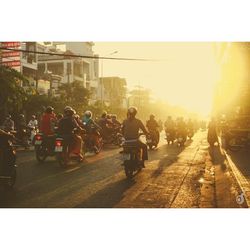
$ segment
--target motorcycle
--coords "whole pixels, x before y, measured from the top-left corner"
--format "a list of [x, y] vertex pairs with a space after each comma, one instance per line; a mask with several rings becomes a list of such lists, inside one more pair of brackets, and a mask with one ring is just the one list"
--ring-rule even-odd
[[188, 136], [184, 133], [177, 133], [177, 144], [179, 147], [183, 147], [186, 141], [187, 137]]
[[121, 147], [122, 145], [123, 136], [122, 136], [121, 132], [121, 128], [119, 127], [113, 129], [112, 133], [111, 133], [108, 135], [103, 134], [103, 144], [110, 144]]
[[55, 156], [54, 145], [55, 137], [54, 135], [48, 136], [46, 136], [41, 133], [37, 133], [34, 137], [34, 145], [36, 157], [37, 161], [40, 163], [44, 162], [48, 156]]
[[[73, 160], [79, 162], [79, 163], [82, 162], [83, 158], [79, 155], [71, 155], [72, 137], [71, 135], [67, 136], [57, 136], [55, 140], [55, 144], [54, 151], [58, 162], [60, 166], [65, 167], [67, 167], [70, 160]], [[76, 133], [76, 131], [73, 132]]]
[[168, 144], [172, 143], [173, 145], [175, 138], [175, 130], [173, 129], [171, 130], [167, 130], [165, 131], [166, 135], [166, 139]]
[[0, 156], [0, 184], [9, 188], [13, 187], [16, 181], [16, 153], [13, 146], [11, 139], [7, 136], [1, 136]]
[[150, 134], [148, 138], [146, 138], [146, 143], [150, 150], [152, 150], [154, 146], [156, 148], [159, 142], [158, 141], [157, 135], [157, 131], [149, 131], [149, 135]]
[[230, 132], [229, 130], [226, 136], [226, 145], [229, 150], [234, 151], [238, 151], [244, 148], [247, 149], [249, 149], [250, 147], [250, 132], [248, 131], [237, 131], [231, 130]]
[[124, 169], [126, 176], [129, 179], [133, 178], [134, 172], [139, 172], [143, 168], [142, 153], [142, 149], [138, 147], [137, 142], [139, 140], [124, 140], [123, 145], [123, 150], [122, 154]]
[[188, 131], [187, 135], [189, 139], [190, 141], [194, 135], [194, 130], [192, 129], [188, 129]]

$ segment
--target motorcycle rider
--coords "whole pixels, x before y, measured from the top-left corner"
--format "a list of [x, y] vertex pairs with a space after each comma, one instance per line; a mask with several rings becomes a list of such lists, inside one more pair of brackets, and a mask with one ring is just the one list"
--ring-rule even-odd
[[194, 133], [194, 124], [192, 120], [190, 118], [187, 123], [187, 127], [188, 133], [190, 133], [192, 136]]
[[92, 112], [90, 111], [86, 111], [84, 114], [82, 121], [83, 127], [85, 130], [88, 136], [89, 143], [94, 145], [94, 149], [96, 153], [99, 152], [100, 148], [100, 132], [99, 134], [98, 130], [101, 130], [101, 128], [92, 118]]
[[175, 136], [175, 123], [172, 118], [173, 117], [169, 116], [168, 117], [164, 124], [165, 130], [166, 135], [168, 133], [170, 134], [173, 140], [174, 140]]
[[33, 142], [33, 139], [36, 133], [38, 126], [38, 122], [35, 115], [33, 115], [32, 114], [31, 119], [28, 124], [29, 125], [27, 125], [30, 130], [30, 141]]
[[148, 160], [148, 156], [147, 145], [143, 143], [143, 142], [139, 140], [139, 130], [141, 129], [146, 136], [149, 136], [149, 134], [147, 130], [143, 124], [142, 121], [136, 118], [135, 117], [137, 113], [137, 108], [135, 107], [130, 107], [128, 110], [127, 115], [127, 119], [124, 120], [122, 124], [122, 133], [126, 141], [127, 140], [137, 140], [137, 144], [139, 148], [141, 148], [143, 152], [142, 157], [143, 163], [143, 167], [145, 167], [144, 162], [146, 160]]
[[109, 136], [112, 134], [113, 130], [113, 124], [106, 111], [102, 114], [102, 115], [98, 123], [101, 128], [101, 133], [103, 138], [107, 140], [108, 140]]
[[153, 137], [154, 138], [155, 138], [157, 144], [159, 143], [160, 135], [159, 131], [158, 128], [159, 130], [159, 125], [155, 119], [155, 117], [152, 113], [150, 116], [150, 119], [146, 122], [146, 126], [149, 132]]
[[3, 124], [3, 129], [8, 132], [14, 131], [14, 122], [11, 118], [11, 115], [7, 115], [5, 120]]
[[184, 139], [186, 139], [187, 133], [187, 126], [185, 122], [184, 121], [183, 117], [179, 117], [177, 120], [176, 124], [177, 134], [179, 136], [184, 137]]
[[[69, 146], [69, 152], [68, 150], [66, 157], [68, 158], [71, 152], [79, 156], [80, 160], [84, 159], [81, 153], [82, 145], [82, 139], [80, 135], [74, 134], [74, 129], [81, 131], [83, 130], [78, 124], [74, 117], [75, 113], [75, 112], [71, 107], [67, 106], [64, 110], [64, 117], [59, 121], [58, 126], [58, 134], [60, 134], [63, 138], [66, 146]], [[68, 147], [64, 147], [65, 151]]]
[[217, 125], [214, 117], [212, 117], [210, 122], [209, 122], [208, 126], [207, 141], [213, 146], [216, 141], [218, 145], [219, 143], [217, 133]]
[[42, 133], [46, 136], [54, 135], [55, 131], [56, 120], [56, 116], [54, 112], [54, 108], [50, 106], [48, 106], [45, 111], [41, 118], [41, 125], [40, 129]]
[[4, 130], [0, 129], [0, 157], [1, 155], [0, 164], [0, 175], [4, 174], [2, 175], [8, 174], [10, 167], [10, 166], [14, 164], [16, 160], [16, 156], [12, 148], [8, 142], [9, 139], [11, 139], [15, 138], [14, 135], [9, 132], [5, 132]]
[[22, 143], [25, 147], [26, 148], [28, 148], [28, 138], [27, 127], [24, 114], [20, 114], [17, 121], [17, 127], [16, 125], [17, 132], [17, 136], [18, 138]]
[[113, 124], [114, 128], [118, 128], [122, 125], [121, 124], [117, 119], [117, 115], [113, 114], [111, 116], [111, 120]]

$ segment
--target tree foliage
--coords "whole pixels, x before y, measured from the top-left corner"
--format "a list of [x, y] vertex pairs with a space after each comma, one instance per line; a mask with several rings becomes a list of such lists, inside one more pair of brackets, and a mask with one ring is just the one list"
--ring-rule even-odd
[[0, 64], [0, 90], [1, 88], [0, 95], [0, 110], [2, 117], [8, 112], [17, 112], [22, 109], [23, 103], [27, 98], [27, 95], [24, 89], [21, 85], [22, 85], [22, 83], [27, 85], [28, 84], [28, 80], [20, 73], [14, 69], [10, 68], [11, 67], [1, 66]]

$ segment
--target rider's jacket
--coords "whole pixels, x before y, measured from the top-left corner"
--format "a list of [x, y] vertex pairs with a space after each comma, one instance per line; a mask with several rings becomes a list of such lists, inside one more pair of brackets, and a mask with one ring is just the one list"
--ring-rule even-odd
[[154, 131], [158, 129], [159, 127], [159, 126], [156, 120], [152, 119], [151, 119], [146, 122], [146, 126], [148, 129], [149, 130]]
[[122, 124], [122, 132], [126, 140], [134, 139], [138, 139], [139, 135], [139, 131], [140, 129], [144, 132], [142, 133], [148, 134], [147, 130], [146, 129], [141, 120], [140, 120], [136, 118], [129, 118], [125, 120], [124, 120]]

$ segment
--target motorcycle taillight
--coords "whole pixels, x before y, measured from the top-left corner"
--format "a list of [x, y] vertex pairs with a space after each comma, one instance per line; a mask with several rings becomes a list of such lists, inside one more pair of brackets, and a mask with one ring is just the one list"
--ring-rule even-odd
[[40, 135], [36, 135], [35, 139], [36, 137], [36, 140], [42, 140], [42, 136]]
[[62, 146], [62, 141], [60, 140], [56, 140], [55, 145], [58, 146]]

